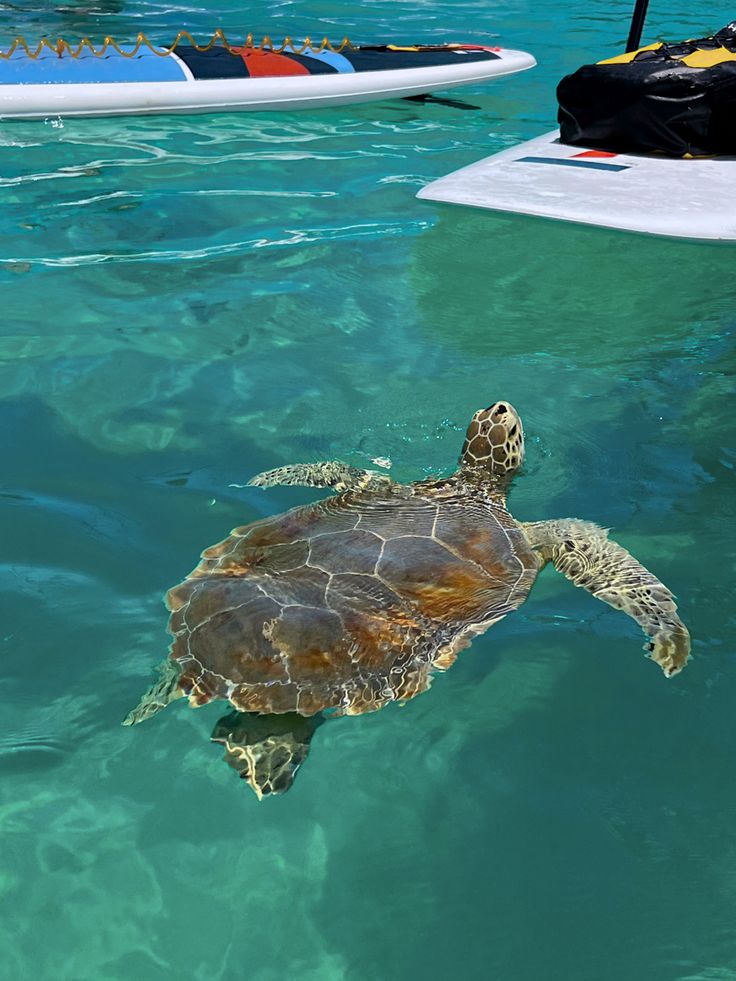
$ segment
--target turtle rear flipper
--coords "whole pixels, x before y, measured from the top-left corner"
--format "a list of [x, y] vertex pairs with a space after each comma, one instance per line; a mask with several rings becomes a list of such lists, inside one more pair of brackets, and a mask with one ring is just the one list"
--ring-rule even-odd
[[156, 680], [142, 697], [137, 706], [127, 715], [122, 724], [126, 726], [137, 724], [152, 716], [168, 705], [171, 701], [181, 698], [184, 694], [180, 687], [181, 667], [179, 663], [167, 657], [157, 668], [158, 675]]
[[307, 756], [312, 736], [324, 719], [320, 715], [305, 717], [292, 712], [273, 716], [231, 711], [216, 723], [211, 736], [212, 741], [223, 744], [226, 750], [224, 759], [253, 789], [259, 800], [268, 795], [285, 793], [293, 783], [297, 771]]

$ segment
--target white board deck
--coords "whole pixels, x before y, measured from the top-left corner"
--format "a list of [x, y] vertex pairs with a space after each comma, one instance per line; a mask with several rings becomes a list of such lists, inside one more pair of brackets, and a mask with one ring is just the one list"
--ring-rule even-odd
[[[184, 70], [178, 80], [104, 81], [74, 81], [13, 84], [0, 84], [0, 119], [41, 119], [51, 116], [77, 117], [175, 113], [192, 113], [313, 109], [419, 95], [485, 81], [527, 70], [537, 64], [530, 53], [511, 49], [493, 48], [494, 59], [486, 61], [463, 60], [461, 53], [453, 64], [378, 70], [352, 70], [348, 73], [214, 79], [194, 78]], [[87, 67], [105, 59], [79, 58], [80, 70]], [[153, 63], [160, 70], [160, 62], [178, 61], [173, 55], [160, 60], [154, 56]], [[141, 56], [140, 63], [151, 62], [153, 58]]]
[[557, 130], [465, 167], [427, 185], [416, 195], [422, 199], [465, 205], [488, 210], [536, 216], [662, 236], [715, 240], [736, 240], [736, 157], [674, 159], [656, 155], [609, 154], [561, 144]]

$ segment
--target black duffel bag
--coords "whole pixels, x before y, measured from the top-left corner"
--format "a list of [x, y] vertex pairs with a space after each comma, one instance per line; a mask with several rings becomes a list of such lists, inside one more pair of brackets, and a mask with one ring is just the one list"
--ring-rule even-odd
[[559, 106], [558, 118], [562, 142], [618, 152], [660, 151], [670, 156], [736, 154], [736, 22], [732, 22], [712, 37], [675, 44], [656, 44], [592, 65], [587, 65], [562, 79], [557, 90]]

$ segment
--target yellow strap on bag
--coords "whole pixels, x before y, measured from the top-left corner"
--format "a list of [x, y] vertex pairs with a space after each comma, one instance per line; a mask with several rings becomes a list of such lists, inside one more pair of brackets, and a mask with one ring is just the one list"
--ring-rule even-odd
[[663, 47], [663, 43], [660, 42], [645, 46], [634, 51], [625, 53], [611, 58], [600, 61], [596, 64], [622, 64], [632, 62], [642, 51], [654, 51]]
[[[681, 56], [670, 56], [675, 60], [689, 67], [698, 68], [709, 68], [728, 61], [736, 61], [736, 53], [723, 46], [718, 47], [698, 49], [687, 55]], [[665, 46], [659, 42], [607, 59], [597, 62], [601, 65], [610, 64], [624, 64], [633, 62], [641, 52], [658, 50]]]
[[683, 57], [679, 60], [684, 64], [694, 68], [710, 68], [727, 61], [736, 61], [736, 53], [722, 46], [714, 49], [698, 49], [692, 53]]

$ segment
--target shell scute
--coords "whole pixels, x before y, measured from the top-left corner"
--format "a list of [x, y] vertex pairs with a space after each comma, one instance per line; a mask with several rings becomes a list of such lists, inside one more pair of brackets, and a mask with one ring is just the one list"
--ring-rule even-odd
[[435, 526], [435, 537], [455, 554], [464, 557], [478, 565], [499, 582], [513, 581], [521, 568], [529, 564], [530, 550], [520, 533], [515, 522], [502, 512], [493, 516], [493, 520], [477, 520], [472, 513], [458, 508], [442, 510]]
[[169, 625], [175, 635], [171, 656], [185, 663], [192, 659], [202, 668], [221, 678], [226, 683], [237, 684], [255, 680], [272, 680], [276, 677], [288, 680], [277, 651], [265, 635], [263, 629], [264, 624], [279, 616], [282, 609], [278, 603], [262, 594], [251, 582], [244, 580], [227, 583], [228, 588], [223, 590], [224, 580], [218, 580], [217, 589], [197, 589], [187, 612], [186, 622]]
[[399, 666], [403, 655], [411, 656], [411, 652], [419, 647], [421, 640], [425, 635], [423, 627], [409, 616], [399, 614], [395, 616], [383, 615], [376, 612], [366, 612], [348, 611], [343, 616], [343, 622], [353, 644], [355, 658], [363, 669], [374, 671], [381, 677], [388, 661], [393, 661], [393, 667]]
[[339, 616], [331, 610], [302, 606], [285, 608], [279, 617], [266, 625], [266, 635], [274, 647], [288, 663], [289, 679], [299, 686], [334, 686], [344, 683], [354, 672], [354, 665], [350, 658], [343, 624]]
[[378, 575], [403, 598], [417, 604], [425, 615], [437, 620], [447, 622], [455, 620], [471, 619], [483, 609], [501, 602], [507, 597], [508, 591], [503, 585], [499, 588], [480, 567], [455, 555], [434, 539], [407, 537], [387, 542], [378, 566]]
[[401, 599], [386, 583], [371, 575], [347, 574], [335, 574], [330, 580], [327, 591], [327, 601], [330, 608], [342, 611], [358, 610], [363, 611], [383, 611], [385, 616], [390, 616], [403, 607]]
[[226, 697], [226, 688], [217, 677], [208, 672], [204, 672], [189, 665], [188, 670], [183, 673], [180, 680], [182, 690], [188, 698], [192, 707], [199, 707], [211, 701]]
[[320, 569], [307, 566], [303, 566], [283, 574], [274, 574], [268, 569], [253, 576], [254, 581], [265, 594], [283, 606], [295, 605], [299, 606], [324, 608], [326, 604], [326, 589], [330, 578], [329, 574]]
[[309, 541], [309, 562], [311, 566], [319, 568], [331, 574], [350, 573], [373, 573], [384, 543], [382, 539], [371, 532], [360, 530], [348, 530], [318, 536]]
[[204, 551], [200, 562], [188, 578], [198, 578], [214, 575], [245, 575], [265, 564], [274, 571], [285, 571], [306, 564], [309, 552], [308, 541], [298, 538], [293, 541], [278, 542], [270, 545], [255, 544], [248, 537], [232, 533], [228, 538]]
[[406, 535], [431, 536], [434, 523], [437, 516], [437, 506], [420, 497], [408, 499], [399, 498], [383, 500], [368, 497], [365, 501], [358, 502], [360, 519], [358, 525], [359, 530], [371, 532], [384, 540]]
[[258, 521], [250, 525], [237, 528], [233, 531], [232, 536], [242, 537], [252, 547], [268, 547], [272, 545], [288, 543], [312, 537], [319, 534], [351, 529], [357, 521], [358, 515], [343, 508], [334, 506], [340, 499], [334, 499], [292, 509], [280, 515]]
[[[233, 690], [229, 697], [231, 703], [238, 711], [268, 714], [277, 714], [295, 711], [301, 692], [296, 684], [285, 683], [241, 685]], [[313, 712], [301, 712], [306, 715], [314, 714]]]

